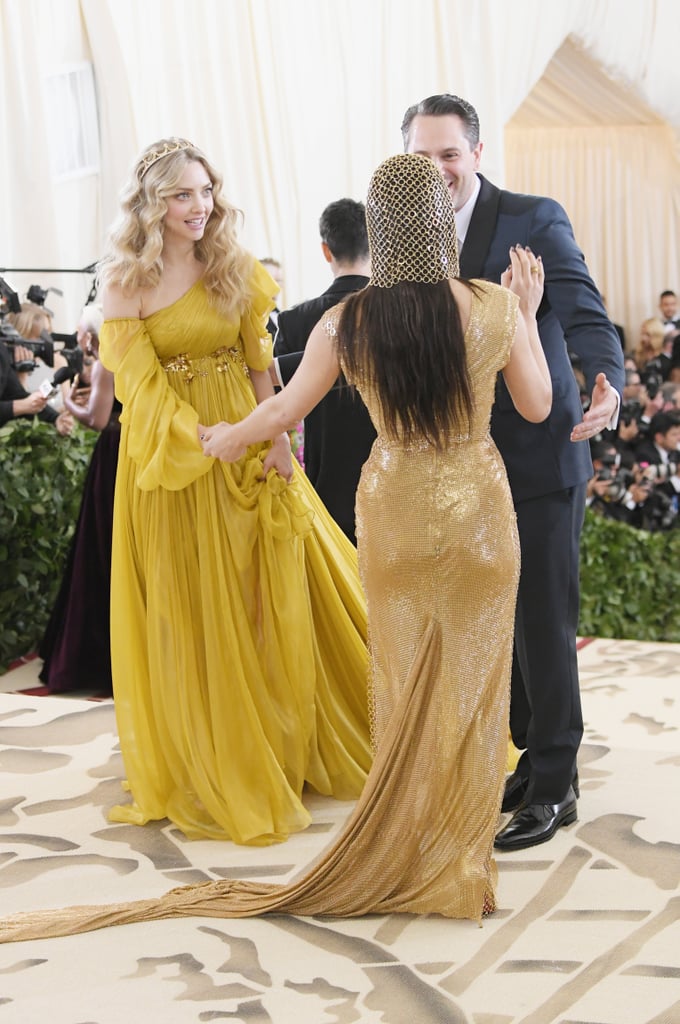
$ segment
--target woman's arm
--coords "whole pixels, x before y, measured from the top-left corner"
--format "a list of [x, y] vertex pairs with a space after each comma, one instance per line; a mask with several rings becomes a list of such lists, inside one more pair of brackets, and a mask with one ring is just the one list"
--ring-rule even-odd
[[80, 406], [75, 400], [77, 385], [73, 386], [69, 394], [64, 399], [64, 405], [75, 419], [87, 426], [98, 431], [103, 430], [109, 422], [114, 400], [114, 382], [113, 375], [97, 360], [92, 367], [90, 388], [86, 407]]
[[[288, 434], [285, 430], [272, 439], [272, 446], [265, 456], [263, 462], [263, 476], [266, 476], [270, 469], [274, 469], [289, 483], [293, 476], [293, 468], [290, 439]], [[274, 396], [274, 390], [269, 371], [260, 371], [249, 368], [250, 375], [258, 405]]]
[[[249, 445], [270, 439], [290, 429], [308, 414], [333, 385], [340, 371], [335, 341], [327, 332], [323, 322], [315, 327], [310, 336], [299, 368], [288, 385], [275, 396], [266, 370], [261, 374], [267, 380], [254, 385], [259, 404], [250, 415], [236, 424], [218, 423], [211, 427], [199, 427], [199, 435], [205, 454], [214, 456], [224, 461], [234, 461], [242, 456]], [[271, 396], [260, 400], [260, 393], [264, 395], [266, 389]]]
[[520, 313], [508, 362], [502, 371], [508, 391], [517, 410], [528, 421], [538, 423], [544, 421], [550, 413], [552, 402], [552, 385], [549, 370], [538, 332], [536, 316], [543, 292], [544, 274], [541, 258], [533, 255], [530, 250], [513, 248], [510, 253], [510, 266], [501, 277], [501, 284], [518, 295]]
[[274, 396], [274, 391], [268, 371], [255, 370], [248, 368], [258, 404], [270, 397]]

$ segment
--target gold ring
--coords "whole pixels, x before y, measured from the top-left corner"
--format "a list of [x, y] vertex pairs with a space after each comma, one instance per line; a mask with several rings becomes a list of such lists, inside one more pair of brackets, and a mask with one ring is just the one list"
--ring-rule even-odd
[[529, 269], [532, 274], [535, 274], [539, 273], [539, 267], [537, 266], [533, 266]]

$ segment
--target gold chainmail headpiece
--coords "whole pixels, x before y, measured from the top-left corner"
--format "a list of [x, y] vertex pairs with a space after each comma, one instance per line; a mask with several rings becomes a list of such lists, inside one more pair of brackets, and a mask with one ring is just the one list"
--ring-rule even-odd
[[445, 181], [433, 162], [428, 157], [412, 154], [400, 154], [387, 159], [375, 170], [370, 183], [366, 204], [366, 213], [371, 256], [371, 272], [370, 285], [387, 289], [402, 281], [433, 283], [459, 276], [454, 204]]
[[152, 149], [144, 156], [140, 162], [139, 178], [140, 182], [150, 167], [163, 157], [195, 147], [191, 142], [181, 138], [173, 138], [162, 141], [157, 147]]

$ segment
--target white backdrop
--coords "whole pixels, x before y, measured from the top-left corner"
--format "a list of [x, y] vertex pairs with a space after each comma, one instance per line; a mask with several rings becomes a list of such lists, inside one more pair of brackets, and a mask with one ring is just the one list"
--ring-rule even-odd
[[[595, 278], [607, 296], [610, 313], [633, 333], [642, 317], [654, 311], [661, 288], [680, 288], [680, 190], [677, 149], [680, 132], [680, 92], [677, 73], [680, 20], [676, 0], [574, 0], [547, 4], [540, 0], [337, 0], [0, 0], [0, 127], [4, 147], [0, 163], [0, 268], [78, 268], [97, 260], [129, 165], [142, 147], [165, 134], [182, 134], [197, 142], [224, 173], [228, 195], [246, 214], [242, 240], [256, 255], [280, 257], [286, 271], [286, 304], [316, 293], [328, 284], [328, 270], [319, 253], [317, 220], [324, 205], [344, 195], [363, 199], [371, 172], [384, 157], [401, 149], [400, 122], [406, 106], [434, 92], [452, 91], [472, 101], [480, 113], [485, 146], [482, 171], [501, 185], [553, 195], [565, 203]], [[45, 74], [78, 61], [92, 61], [97, 85], [101, 158], [100, 172], [56, 181], [48, 163], [50, 139], [60, 138], [59, 110], [48, 116]], [[50, 297], [58, 330], [70, 330], [91, 282], [87, 276], [6, 273], [2, 273], [18, 292], [35, 283], [63, 288], [64, 300]], [[628, 124], [621, 112], [623, 95], [634, 112]], [[570, 66], [582, 89], [567, 85]]]

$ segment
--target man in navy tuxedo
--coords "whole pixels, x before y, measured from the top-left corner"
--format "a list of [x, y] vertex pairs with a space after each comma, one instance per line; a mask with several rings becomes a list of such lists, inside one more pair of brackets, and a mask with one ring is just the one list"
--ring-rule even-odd
[[[405, 150], [433, 158], [448, 184], [455, 205], [462, 277], [498, 281], [508, 265], [510, 246], [522, 245], [543, 259], [546, 290], [536, 318], [554, 386], [551, 415], [541, 424], [528, 423], [516, 411], [500, 374], [490, 429], [506, 465], [516, 509], [521, 548], [521, 568], [516, 619], [510, 722], [514, 744], [523, 751], [516, 769], [506, 781], [502, 810], [514, 812], [494, 843], [501, 850], [520, 849], [550, 840], [560, 826], [576, 821], [578, 789], [577, 754], [583, 732], [576, 650], [579, 591], [579, 543], [584, 513], [586, 482], [593, 473], [587, 440], [616, 422], [624, 382], [623, 355], [619, 338], [605, 311], [599, 291], [592, 280], [564, 209], [552, 199], [502, 191], [478, 173], [482, 151], [476, 110], [461, 98], [445, 94], [427, 98], [407, 110], [402, 126]], [[593, 395], [585, 415], [568, 353], [577, 355]]]

